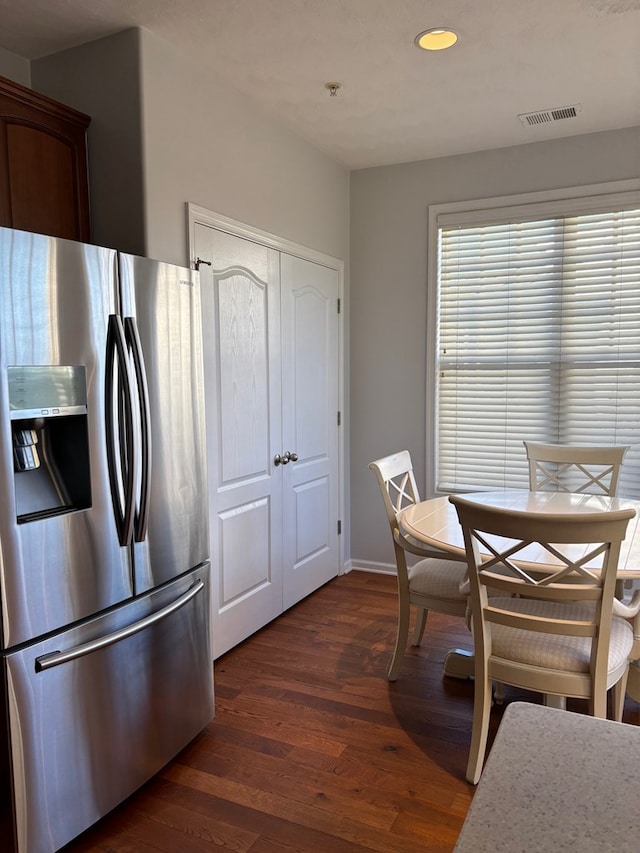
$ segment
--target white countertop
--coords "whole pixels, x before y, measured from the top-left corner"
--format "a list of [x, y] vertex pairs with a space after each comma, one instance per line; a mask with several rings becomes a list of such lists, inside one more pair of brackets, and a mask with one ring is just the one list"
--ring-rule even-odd
[[576, 853], [637, 853], [640, 849], [640, 728], [630, 725], [527, 703], [517, 702], [507, 707], [455, 848], [454, 853], [554, 853], [561, 850]]

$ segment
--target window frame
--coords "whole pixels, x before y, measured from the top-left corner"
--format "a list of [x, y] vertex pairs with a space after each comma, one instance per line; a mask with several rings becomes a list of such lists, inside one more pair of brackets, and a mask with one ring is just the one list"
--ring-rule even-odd
[[492, 224], [509, 221], [517, 217], [540, 218], [556, 215], [577, 215], [617, 207], [634, 208], [640, 206], [640, 178], [619, 181], [457, 202], [428, 205], [426, 356], [426, 431], [425, 442], [426, 486], [429, 497], [446, 493], [436, 490], [436, 452], [438, 445], [438, 428], [436, 395], [437, 383], [436, 378], [439, 307], [438, 254], [438, 228], [447, 225], [476, 225], [481, 223]]

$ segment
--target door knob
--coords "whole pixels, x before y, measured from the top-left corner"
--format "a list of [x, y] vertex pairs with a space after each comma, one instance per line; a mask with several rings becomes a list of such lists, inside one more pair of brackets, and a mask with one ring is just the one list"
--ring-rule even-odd
[[298, 461], [298, 457], [297, 453], [293, 452], [285, 451], [282, 455], [276, 454], [273, 461], [275, 466], [282, 465], [286, 465], [290, 461], [294, 462]]

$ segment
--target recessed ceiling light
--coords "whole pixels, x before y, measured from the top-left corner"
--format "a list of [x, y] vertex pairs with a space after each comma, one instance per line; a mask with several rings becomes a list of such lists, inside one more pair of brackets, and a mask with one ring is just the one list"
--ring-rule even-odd
[[429, 29], [417, 35], [414, 43], [419, 47], [426, 50], [442, 50], [455, 45], [458, 40], [458, 36], [453, 30], [443, 27]]

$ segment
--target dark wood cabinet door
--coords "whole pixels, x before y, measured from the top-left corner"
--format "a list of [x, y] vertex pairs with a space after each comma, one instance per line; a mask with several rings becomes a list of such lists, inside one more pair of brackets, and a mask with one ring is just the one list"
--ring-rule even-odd
[[86, 242], [90, 240], [86, 132], [90, 117], [0, 76], [0, 225]]

